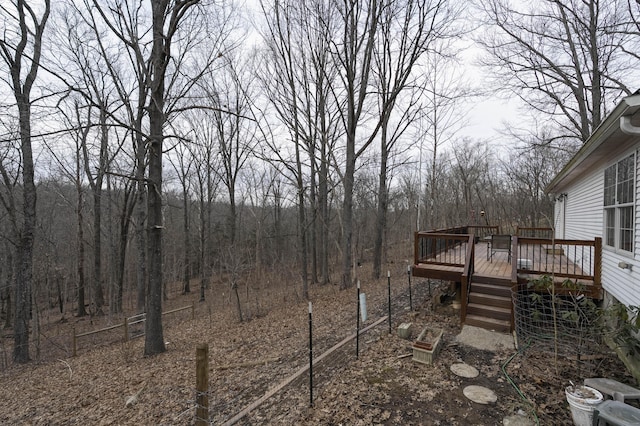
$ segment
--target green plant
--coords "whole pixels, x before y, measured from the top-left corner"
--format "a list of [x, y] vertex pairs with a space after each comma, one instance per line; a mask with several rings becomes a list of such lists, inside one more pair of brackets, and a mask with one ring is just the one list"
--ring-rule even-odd
[[626, 306], [618, 301], [605, 307], [599, 302], [585, 296], [587, 288], [584, 284], [576, 280], [567, 279], [561, 282], [555, 282], [552, 276], [545, 275], [529, 282], [527, 286], [530, 305], [532, 309], [531, 318], [535, 321], [546, 322], [553, 326], [553, 338], [557, 357], [558, 341], [568, 342], [571, 348], [576, 351], [578, 362], [581, 355], [585, 354], [589, 344], [606, 342], [622, 349], [628, 355], [635, 357], [640, 356], [640, 341], [638, 337], [640, 330], [640, 306]]
[[640, 342], [638, 338], [638, 334], [640, 330], [640, 307], [636, 306], [627, 306], [618, 302], [616, 302], [607, 307], [605, 314], [607, 333], [613, 343], [618, 347], [622, 348], [628, 355], [636, 357], [640, 354]]

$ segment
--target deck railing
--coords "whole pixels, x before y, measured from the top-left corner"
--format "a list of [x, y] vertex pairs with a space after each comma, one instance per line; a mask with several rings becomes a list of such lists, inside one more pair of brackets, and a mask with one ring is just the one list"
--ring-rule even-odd
[[464, 266], [466, 259], [466, 250], [457, 250], [452, 253], [448, 252], [456, 248], [465, 243], [470, 234], [474, 238], [474, 242], [498, 232], [498, 226], [464, 226], [462, 227], [447, 228], [437, 230], [416, 232], [415, 237], [414, 264], [422, 263], [455, 266]]
[[466, 310], [471, 281], [474, 272], [475, 258], [475, 241], [497, 231], [498, 227], [488, 226], [479, 226], [477, 227], [462, 227], [445, 229], [428, 232], [416, 232], [415, 237], [415, 264], [431, 265], [435, 267], [452, 267], [459, 270], [461, 286], [460, 298], [461, 306], [461, 321], [465, 321]]
[[466, 227], [467, 229], [467, 233], [475, 235], [475, 239], [476, 243], [479, 239], [483, 239], [487, 237], [492, 235], [499, 234], [499, 226], [479, 225], [470, 225]]
[[[601, 237], [590, 240], [570, 240], [534, 237], [515, 235], [512, 240], [512, 255], [511, 272], [508, 277], [513, 286], [525, 285], [532, 280], [545, 275], [553, 276], [559, 290], [563, 289], [561, 283], [567, 279], [580, 282], [585, 295], [594, 298], [602, 298], [601, 275], [601, 264], [602, 242]], [[414, 264], [420, 265], [422, 270], [415, 276], [461, 281], [461, 322], [465, 321], [469, 293], [475, 265], [475, 244], [478, 240], [499, 232], [498, 226], [467, 226], [415, 233]], [[518, 228], [518, 232], [542, 235], [550, 235], [550, 228]]]
[[464, 266], [466, 259], [466, 245], [469, 240], [469, 234], [463, 234], [439, 233], [427, 232], [418, 232], [415, 236], [415, 264], [428, 264], [459, 267]]
[[520, 237], [539, 238], [548, 239], [552, 239], [554, 233], [552, 228], [546, 227], [522, 227], [518, 226], [516, 229], [516, 236]]
[[474, 237], [470, 236], [468, 244], [469, 248], [466, 254], [466, 259], [464, 269], [461, 278], [461, 323], [465, 323], [470, 290], [471, 288], [471, 281], [473, 276], [475, 264], [475, 250]]
[[574, 240], [515, 237], [514, 247], [517, 251], [514, 257], [516, 261], [514, 266], [517, 268], [518, 280], [522, 282], [527, 281], [536, 276], [549, 275], [554, 276], [557, 282], [567, 279], [578, 281], [585, 285], [590, 297], [601, 297], [601, 263], [602, 241], [600, 237], [593, 240]]

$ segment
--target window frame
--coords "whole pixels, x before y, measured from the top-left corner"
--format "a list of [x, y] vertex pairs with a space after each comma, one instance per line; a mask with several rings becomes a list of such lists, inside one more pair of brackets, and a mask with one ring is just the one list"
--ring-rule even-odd
[[603, 180], [603, 244], [621, 254], [631, 255], [635, 254], [635, 209], [636, 187], [636, 153], [635, 151], [605, 168]]

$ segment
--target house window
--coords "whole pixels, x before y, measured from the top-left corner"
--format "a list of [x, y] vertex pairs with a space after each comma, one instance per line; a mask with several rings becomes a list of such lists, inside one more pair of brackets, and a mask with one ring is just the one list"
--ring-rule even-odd
[[606, 168], [604, 175], [604, 241], [606, 245], [622, 251], [633, 252], [634, 214], [635, 153]]

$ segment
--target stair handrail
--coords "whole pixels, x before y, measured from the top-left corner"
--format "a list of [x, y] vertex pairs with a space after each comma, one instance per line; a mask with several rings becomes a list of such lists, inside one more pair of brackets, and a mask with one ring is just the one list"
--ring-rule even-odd
[[[519, 265], [518, 254], [518, 235], [514, 235], [512, 239], [512, 252], [513, 254], [511, 260], [512, 264], [511, 279], [511, 288], [517, 288], [518, 282], [518, 269]], [[511, 330], [515, 330], [515, 318], [514, 307], [512, 303], [511, 310], [511, 320], [510, 318], [511, 326]]]
[[461, 279], [461, 324], [465, 323], [469, 295], [471, 286], [471, 280], [474, 272], [475, 256], [474, 234], [470, 234], [466, 253], [465, 263]]

